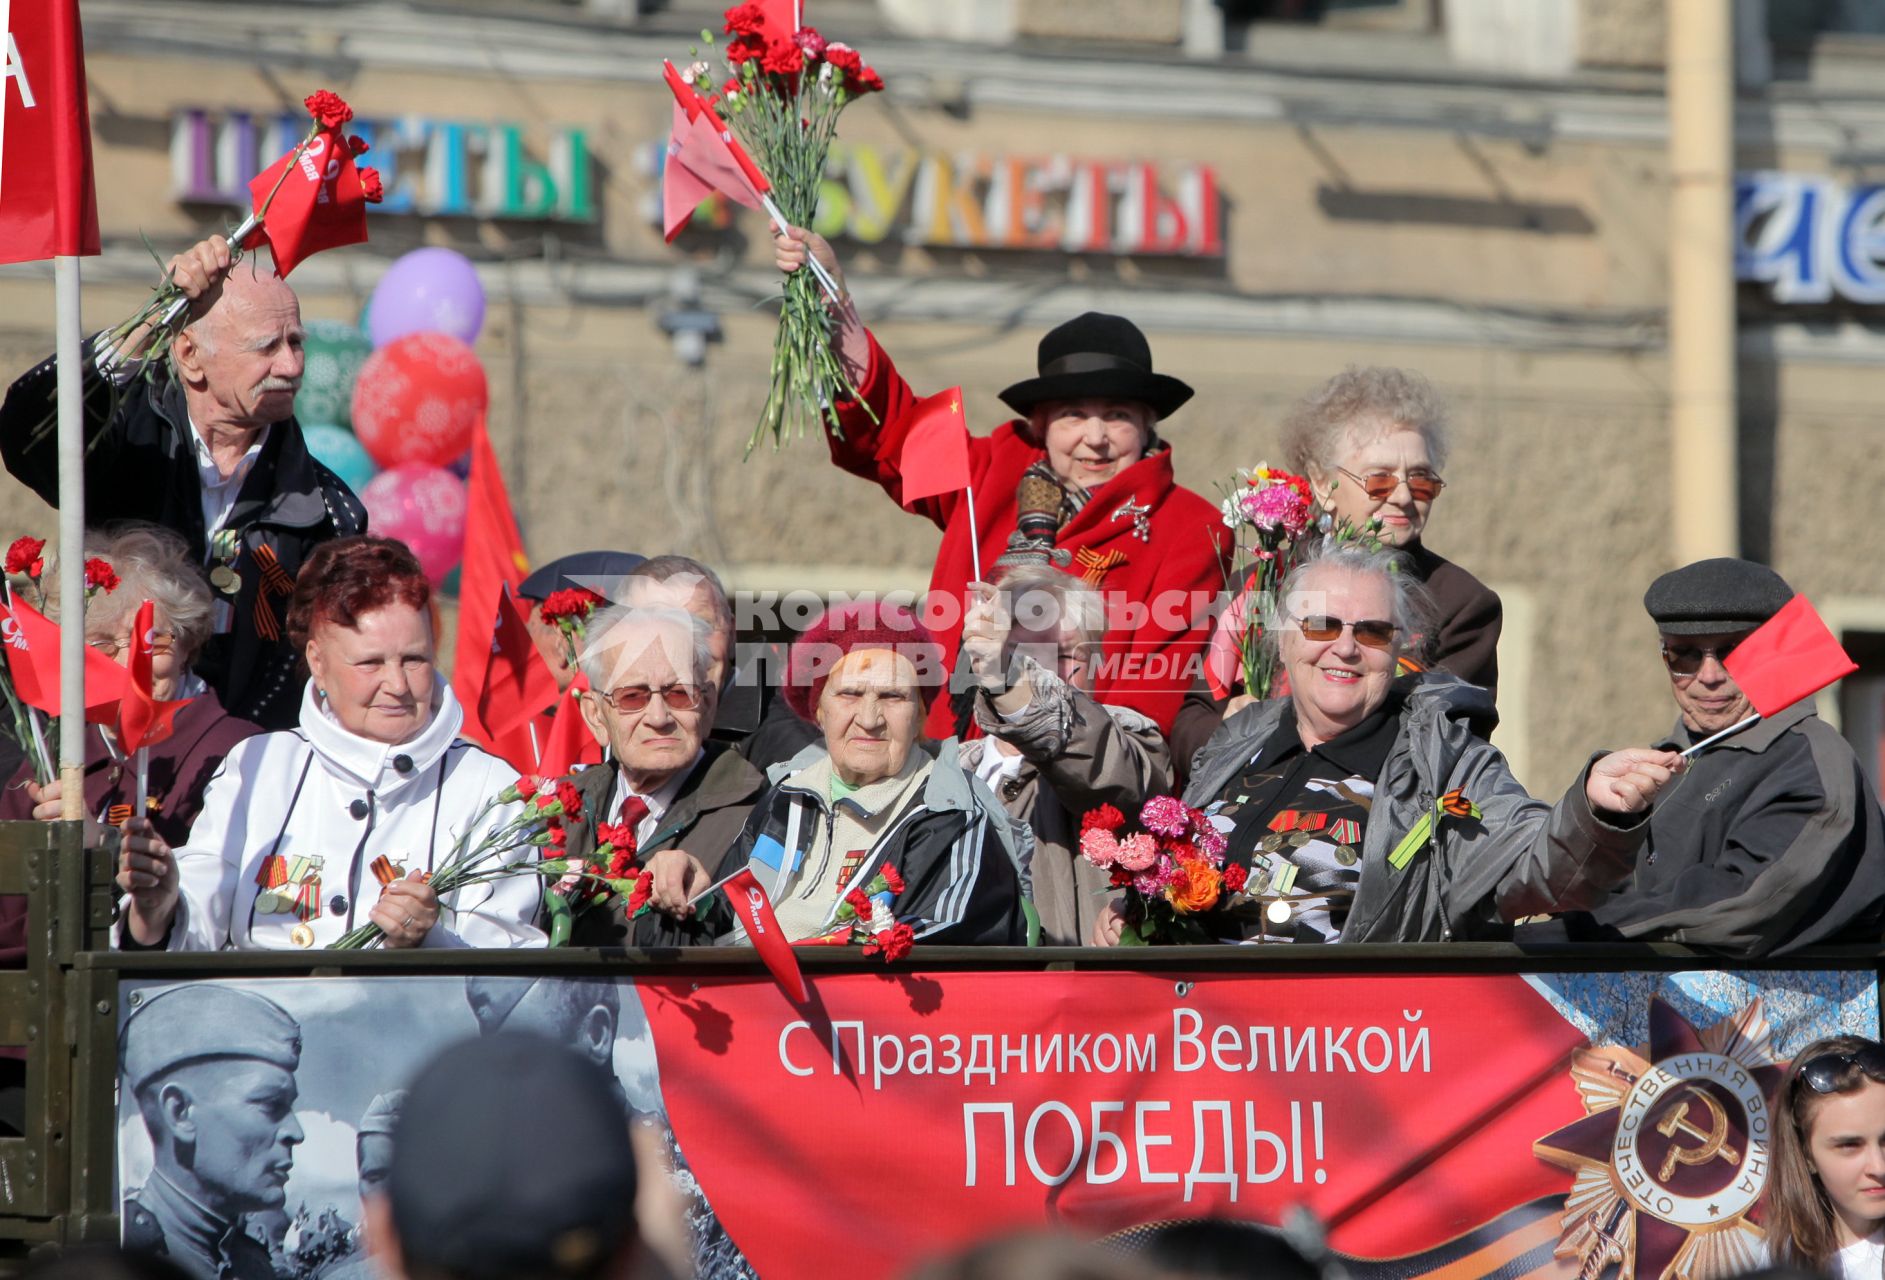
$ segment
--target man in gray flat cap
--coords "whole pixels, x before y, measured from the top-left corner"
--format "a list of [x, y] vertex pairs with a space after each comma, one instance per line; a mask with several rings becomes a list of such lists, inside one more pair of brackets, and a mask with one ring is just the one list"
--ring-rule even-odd
[[[1878, 942], [1885, 911], [1885, 819], [1849, 743], [1816, 715], [1810, 698], [1741, 730], [1699, 753], [1684, 776], [1657, 798], [1634, 874], [1589, 916], [1566, 919], [1570, 937], [1674, 941], [1751, 956], [1781, 953], [1816, 944]], [[1748, 561], [1724, 558], [1700, 561], [1657, 578], [1643, 600], [1660, 633], [1661, 651], [1680, 718], [1661, 747], [1680, 751], [1750, 717], [1754, 708], [1722, 663], [1736, 646], [1791, 599], [1795, 592], [1774, 570]]]
[[300, 1026], [284, 1009], [264, 997], [229, 986], [194, 982], [160, 991], [131, 1012], [121, 1032], [119, 1050], [124, 1087], [137, 1104], [153, 1145], [154, 1169], [143, 1186], [125, 1196], [122, 1219], [123, 1243], [127, 1248], [164, 1254], [201, 1280], [276, 1280], [266, 1247], [245, 1232], [245, 1216], [283, 1208], [296, 1145], [305, 1138], [294, 1112], [302, 1039]]

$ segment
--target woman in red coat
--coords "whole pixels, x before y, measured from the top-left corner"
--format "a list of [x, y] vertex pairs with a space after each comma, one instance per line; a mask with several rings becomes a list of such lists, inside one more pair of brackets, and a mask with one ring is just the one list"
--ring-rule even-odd
[[[1037, 376], [1008, 387], [1000, 396], [1019, 416], [970, 441], [970, 469], [976, 508], [973, 528], [964, 492], [954, 491], [920, 500], [910, 508], [944, 529], [930, 590], [955, 605], [935, 601], [932, 630], [951, 655], [958, 649], [963, 601], [973, 575], [972, 536], [987, 579], [1020, 562], [1049, 563], [1086, 580], [1105, 595], [1109, 626], [1091, 676], [1095, 699], [1140, 710], [1167, 732], [1196, 671], [1209, 628], [1206, 610], [1223, 586], [1229, 536], [1213, 503], [1174, 483], [1169, 446], [1158, 435], [1157, 424], [1191, 398], [1190, 386], [1153, 370], [1149, 346], [1140, 329], [1124, 318], [1089, 312], [1050, 331], [1039, 344]], [[876, 421], [855, 401], [839, 404], [844, 436], [828, 435], [832, 458], [843, 469], [876, 482], [901, 505], [903, 489], [900, 461], [907, 434], [918, 418], [918, 400], [840, 287], [842, 301], [832, 305], [834, 347]], [[794, 227], [775, 236], [777, 265], [787, 272], [801, 268], [811, 251], [842, 286], [838, 261], [823, 237]], [[938, 700], [925, 727], [930, 736], [946, 737], [956, 729], [948, 701]]]

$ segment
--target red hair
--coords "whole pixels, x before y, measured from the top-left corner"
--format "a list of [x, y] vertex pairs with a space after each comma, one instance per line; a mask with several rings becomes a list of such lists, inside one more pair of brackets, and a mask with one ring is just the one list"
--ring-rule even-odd
[[405, 544], [390, 538], [362, 535], [322, 543], [311, 554], [298, 575], [287, 619], [290, 640], [297, 651], [303, 651], [316, 624], [328, 622], [350, 629], [356, 627], [360, 616], [400, 603], [430, 615], [431, 587], [418, 560]]

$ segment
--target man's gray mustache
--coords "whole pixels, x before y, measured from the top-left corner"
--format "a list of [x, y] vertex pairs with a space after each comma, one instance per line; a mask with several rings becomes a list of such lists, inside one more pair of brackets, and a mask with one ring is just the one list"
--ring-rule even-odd
[[257, 390], [261, 392], [271, 392], [280, 391], [297, 392], [299, 387], [299, 380], [271, 377], [259, 384]]

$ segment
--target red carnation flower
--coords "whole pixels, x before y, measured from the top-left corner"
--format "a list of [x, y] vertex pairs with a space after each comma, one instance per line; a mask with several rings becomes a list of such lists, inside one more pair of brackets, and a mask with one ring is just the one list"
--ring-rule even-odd
[[120, 584], [120, 578], [108, 562], [98, 558], [90, 558], [85, 563], [84, 570], [86, 591], [102, 590], [108, 593], [116, 589]]
[[355, 135], [349, 135], [347, 140], [351, 153], [356, 157], [367, 153], [371, 149], [370, 145], [365, 139]]
[[906, 887], [906, 883], [903, 877], [896, 867], [887, 863], [881, 868], [880, 873], [884, 878], [889, 891], [894, 895], [903, 893]]
[[1225, 867], [1222, 874], [1225, 889], [1229, 892], [1234, 893], [1242, 892], [1246, 886], [1248, 874], [1247, 869], [1241, 865], [1233, 863]]
[[564, 779], [556, 784], [555, 792], [557, 800], [561, 802], [565, 816], [575, 819], [582, 817], [583, 807], [582, 795], [573, 782]]
[[812, 27], [803, 27], [793, 36], [794, 42], [807, 57], [815, 59], [821, 56], [828, 46], [828, 42]]
[[633, 918], [646, 904], [652, 892], [652, 872], [643, 868], [639, 873], [624, 908], [626, 917]]
[[334, 129], [351, 121], [355, 117], [351, 107], [335, 93], [324, 89], [311, 94], [304, 100], [304, 104], [312, 116], [326, 129]]
[[1118, 808], [1110, 804], [1105, 804], [1086, 812], [1082, 817], [1080, 830], [1083, 834], [1087, 831], [1095, 829], [1114, 830], [1124, 822], [1124, 816]]
[[760, 32], [765, 23], [765, 14], [762, 5], [756, 2], [738, 4], [726, 11], [724, 31], [730, 34], [750, 35]]
[[611, 846], [626, 849], [632, 840], [632, 834], [626, 823], [602, 823], [597, 826], [597, 840], [599, 846]]
[[384, 193], [381, 175], [377, 169], [369, 166], [361, 166], [358, 171], [363, 190], [364, 197], [367, 202], [377, 204], [383, 201]]
[[[866, 65], [857, 75], [855, 87], [863, 93], [868, 93], [882, 91], [885, 86], [879, 74]], [[854, 87], [848, 83], [846, 87]]]
[[767, 49], [761, 61], [762, 69], [768, 73], [780, 75], [797, 75], [803, 70], [805, 58], [803, 51], [795, 44], [771, 44]]
[[859, 888], [854, 888], [845, 894], [844, 901], [851, 907], [861, 921], [868, 921], [872, 914], [872, 907], [868, 896]]
[[[763, 58], [765, 51], [764, 42], [742, 39], [729, 44], [726, 51], [726, 56], [729, 63], [735, 66], [747, 62]], [[737, 89], [738, 81], [731, 82]]]
[[570, 588], [554, 592], [539, 605], [539, 616], [544, 622], [585, 621], [593, 611], [605, 603], [601, 596], [584, 588]]
[[542, 779], [532, 775], [522, 775], [514, 785], [520, 799], [530, 799], [535, 796], [542, 784]]
[[21, 537], [10, 546], [6, 554], [4, 570], [7, 575], [24, 575], [35, 579], [41, 576], [44, 568], [43, 551], [46, 543], [43, 538]]
[[853, 48], [838, 42], [831, 42], [826, 45], [824, 53], [825, 60], [841, 71], [851, 74], [859, 72], [863, 66], [861, 56]]
[[886, 963], [902, 959], [911, 953], [914, 941], [914, 928], [906, 923], [899, 922], [889, 929], [878, 932], [863, 945], [862, 953], [867, 956], [881, 954]]
[[566, 848], [568, 839], [567, 829], [559, 822], [552, 821], [548, 831], [548, 839], [551, 846], [560, 849]]
[[637, 867], [637, 860], [634, 854], [626, 849], [618, 849], [608, 862], [607, 879], [623, 879]]
[[1115, 865], [1111, 870], [1109, 883], [1111, 887], [1119, 888], [1132, 885], [1135, 878], [1135, 873], [1125, 868]]

